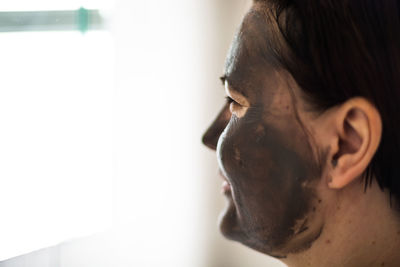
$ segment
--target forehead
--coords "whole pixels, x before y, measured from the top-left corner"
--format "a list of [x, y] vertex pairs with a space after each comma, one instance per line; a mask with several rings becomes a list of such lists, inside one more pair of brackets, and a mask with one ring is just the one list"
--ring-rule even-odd
[[229, 51], [225, 66], [225, 73], [228, 79], [229, 84], [236, 90], [248, 97], [257, 93], [261, 89], [260, 85], [265, 83], [265, 78], [271, 75], [279, 68], [279, 64], [276, 58], [276, 52], [278, 45], [277, 25], [272, 18], [271, 12], [265, 4], [255, 4], [246, 15], [236, 35]]

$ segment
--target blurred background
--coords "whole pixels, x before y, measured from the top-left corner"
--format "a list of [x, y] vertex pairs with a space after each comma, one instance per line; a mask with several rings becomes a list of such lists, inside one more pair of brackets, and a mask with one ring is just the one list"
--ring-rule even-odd
[[89, 0], [15, 0], [0, 2], [0, 191], [0, 267], [148, 266], [194, 267], [285, 266], [278, 261], [226, 240], [219, 234], [217, 219], [226, 202], [220, 192], [222, 182], [218, 175], [215, 153], [201, 145], [201, 136], [224, 103], [224, 92], [219, 80], [222, 74], [226, 52], [244, 14], [251, 4], [249, 0], [171, 0], [167, 1]]

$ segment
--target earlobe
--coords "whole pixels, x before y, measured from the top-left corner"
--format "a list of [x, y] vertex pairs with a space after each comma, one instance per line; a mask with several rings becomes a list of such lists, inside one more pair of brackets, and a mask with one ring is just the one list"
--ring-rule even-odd
[[353, 98], [344, 103], [331, 115], [333, 120], [334, 134], [331, 147], [331, 164], [330, 179], [327, 185], [333, 189], [337, 189], [342, 188], [361, 176], [370, 163], [380, 143], [382, 129], [380, 115], [377, 109], [369, 101], [364, 98]]

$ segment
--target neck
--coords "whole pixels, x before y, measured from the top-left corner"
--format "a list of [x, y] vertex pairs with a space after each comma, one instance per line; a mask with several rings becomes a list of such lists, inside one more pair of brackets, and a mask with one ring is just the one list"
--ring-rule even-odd
[[327, 196], [324, 215], [324, 227], [320, 237], [314, 242], [310, 249], [301, 253], [295, 254], [290, 254], [284, 261], [289, 267], [312, 266], [341, 266], [345, 267], [362, 266], [366, 267], [371, 266], [400, 266], [400, 256], [398, 252], [400, 249], [400, 213], [391, 208], [389, 204], [389, 193], [381, 191], [375, 181], [370, 188], [369, 186], [365, 194], [363, 185], [358, 182], [356, 182], [339, 191], [326, 191]]

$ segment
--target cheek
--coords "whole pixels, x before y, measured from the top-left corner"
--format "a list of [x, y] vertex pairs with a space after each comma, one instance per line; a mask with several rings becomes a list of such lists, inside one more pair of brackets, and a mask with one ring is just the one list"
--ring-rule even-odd
[[270, 221], [273, 217], [273, 221], [283, 223], [284, 217], [291, 213], [294, 217], [296, 212], [304, 209], [303, 205], [308, 197], [306, 192], [308, 189], [304, 186], [311, 180], [317, 177], [313, 162], [310, 156], [311, 151], [308, 146], [300, 147], [293, 146], [293, 140], [304, 137], [299, 129], [278, 129], [271, 125], [261, 124], [232, 123], [228, 126], [220, 140], [218, 154], [220, 165], [231, 183], [234, 194], [238, 203], [247, 214], [262, 221], [263, 217]]
[[243, 149], [249, 151], [251, 144], [247, 142], [250, 137], [248, 132], [243, 129], [239, 122], [237, 118], [233, 116], [225, 129], [221, 135], [218, 141], [217, 150], [217, 156], [220, 168], [224, 173], [232, 184], [238, 181], [237, 177], [242, 175], [246, 173], [247, 169], [244, 163], [245, 159], [247, 163], [250, 160], [248, 156], [243, 157]]
[[286, 129], [279, 130], [272, 126], [260, 123], [249, 124], [245, 122], [231, 121], [221, 136], [219, 142], [217, 152], [221, 167], [233, 184], [249, 187], [254, 184], [255, 190], [259, 188], [258, 183], [266, 183], [279, 186], [283, 189], [287, 187], [287, 183], [300, 182], [308, 178], [309, 174], [307, 168], [306, 156], [304, 155], [309, 152], [298, 148], [291, 147], [291, 139], [298, 138], [299, 131]]
[[309, 213], [312, 201], [315, 197], [315, 192], [312, 188], [312, 182], [319, 177], [318, 164], [313, 160], [312, 151], [305, 134], [301, 127], [297, 127], [294, 119], [282, 119], [275, 123], [266, 123], [255, 116], [246, 116], [239, 120], [231, 120], [220, 139], [217, 150], [220, 167], [224, 171], [232, 186], [232, 196], [234, 203], [232, 214], [229, 218], [235, 218], [237, 240], [260, 251], [267, 252], [276, 251], [284, 247], [297, 233], [301, 232], [304, 224], [307, 220], [306, 215]]

